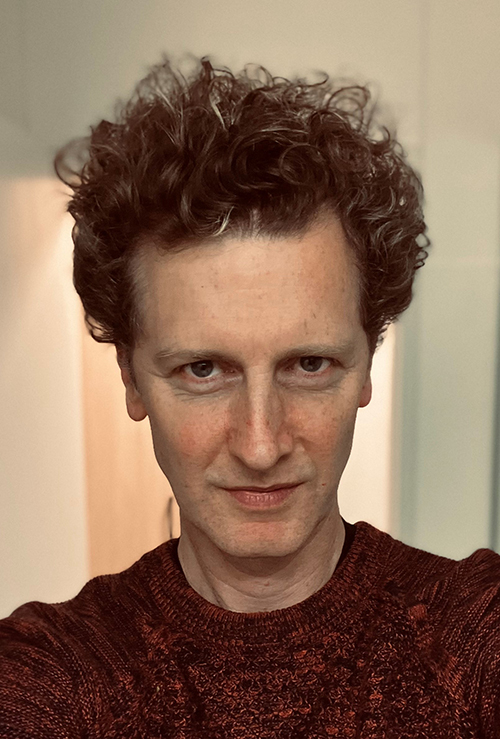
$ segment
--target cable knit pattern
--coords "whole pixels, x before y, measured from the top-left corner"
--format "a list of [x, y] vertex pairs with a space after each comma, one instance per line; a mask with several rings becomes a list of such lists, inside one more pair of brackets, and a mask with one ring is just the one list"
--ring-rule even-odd
[[236, 613], [213, 606], [188, 585], [177, 557], [178, 539], [172, 539], [147, 554], [123, 573], [93, 578], [72, 600], [57, 604], [28, 603], [0, 622], [0, 739], [229, 739], [355, 738], [360, 739], [492, 739], [500, 737], [500, 556], [485, 548], [458, 562], [407, 546], [365, 522], [357, 522], [351, 546], [329, 581], [316, 593], [292, 607], [265, 613]]

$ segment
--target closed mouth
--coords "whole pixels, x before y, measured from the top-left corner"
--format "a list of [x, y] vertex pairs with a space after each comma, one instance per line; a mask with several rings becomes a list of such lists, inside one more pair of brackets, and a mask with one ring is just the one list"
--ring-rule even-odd
[[301, 483], [284, 483], [282, 484], [274, 485], [266, 488], [251, 486], [240, 487], [230, 488], [226, 488], [226, 490], [235, 491], [260, 492], [261, 493], [271, 492], [277, 490], [286, 489], [290, 488], [295, 487]]

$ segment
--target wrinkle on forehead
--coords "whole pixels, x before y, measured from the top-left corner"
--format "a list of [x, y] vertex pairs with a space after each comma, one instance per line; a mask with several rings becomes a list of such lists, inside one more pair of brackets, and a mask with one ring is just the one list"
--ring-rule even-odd
[[[247, 237], [239, 239], [227, 234], [216, 241], [209, 240], [187, 244], [184, 249], [171, 253], [144, 242], [137, 252], [133, 271], [135, 301], [145, 328], [145, 312], [158, 312], [161, 305], [153, 305], [160, 297], [160, 291], [154, 287], [167, 273], [165, 268], [170, 267], [173, 275], [172, 294], [182, 292], [183, 296], [199, 296], [206, 286], [219, 296], [226, 295], [234, 296], [237, 309], [237, 294], [255, 294], [256, 303], [284, 288], [292, 294], [301, 294], [314, 303], [320, 291], [331, 300], [334, 293], [341, 299], [348, 291], [354, 291], [359, 313], [360, 295], [360, 279], [353, 253], [340, 223], [336, 218], [318, 223], [300, 237], [289, 238]], [[300, 247], [306, 238], [314, 239], [314, 257], [310, 257], [307, 251]], [[286, 269], [283, 269], [283, 251], [293, 247]], [[323, 264], [330, 268], [327, 277], [320, 268]], [[327, 282], [330, 276], [334, 279], [333, 292]], [[334, 258], [338, 263], [338, 269], [331, 269]], [[169, 296], [162, 293], [161, 298], [168, 301]], [[332, 241], [337, 245], [332, 254]]]

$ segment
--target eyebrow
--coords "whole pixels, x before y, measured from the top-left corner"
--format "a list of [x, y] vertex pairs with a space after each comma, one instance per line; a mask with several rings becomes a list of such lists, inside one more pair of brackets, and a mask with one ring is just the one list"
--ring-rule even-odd
[[[354, 341], [345, 341], [336, 345], [328, 344], [310, 344], [300, 346], [287, 350], [278, 357], [280, 361], [288, 358], [302, 356], [314, 356], [343, 355], [350, 353], [354, 350]], [[180, 360], [187, 359], [202, 359], [222, 361], [234, 361], [235, 358], [223, 352], [206, 348], [196, 349], [183, 349], [165, 348], [155, 354], [155, 360], [175, 358]]]

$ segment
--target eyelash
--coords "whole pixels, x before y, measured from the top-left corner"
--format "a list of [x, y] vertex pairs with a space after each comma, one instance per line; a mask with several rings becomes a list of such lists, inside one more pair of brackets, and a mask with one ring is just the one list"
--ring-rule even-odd
[[[215, 367], [219, 366], [217, 362], [213, 360], [209, 360], [200, 358], [190, 363], [185, 364], [175, 369], [175, 374], [183, 374], [184, 370], [189, 367], [196, 364], [205, 362], [212, 363]], [[297, 362], [303, 359], [320, 359], [328, 361], [331, 368], [337, 364], [336, 360], [327, 357], [323, 357], [312, 355], [308, 356], [300, 357], [293, 361]], [[189, 379], [194, 381], [198, 384], [208, 384], [217, 378], [216, 377], [198, 378], [194, 376], [190, 376]], [[308, 375], [314, 378], [322, 377], [325, 372], [303, 372], [306, 376]]]

